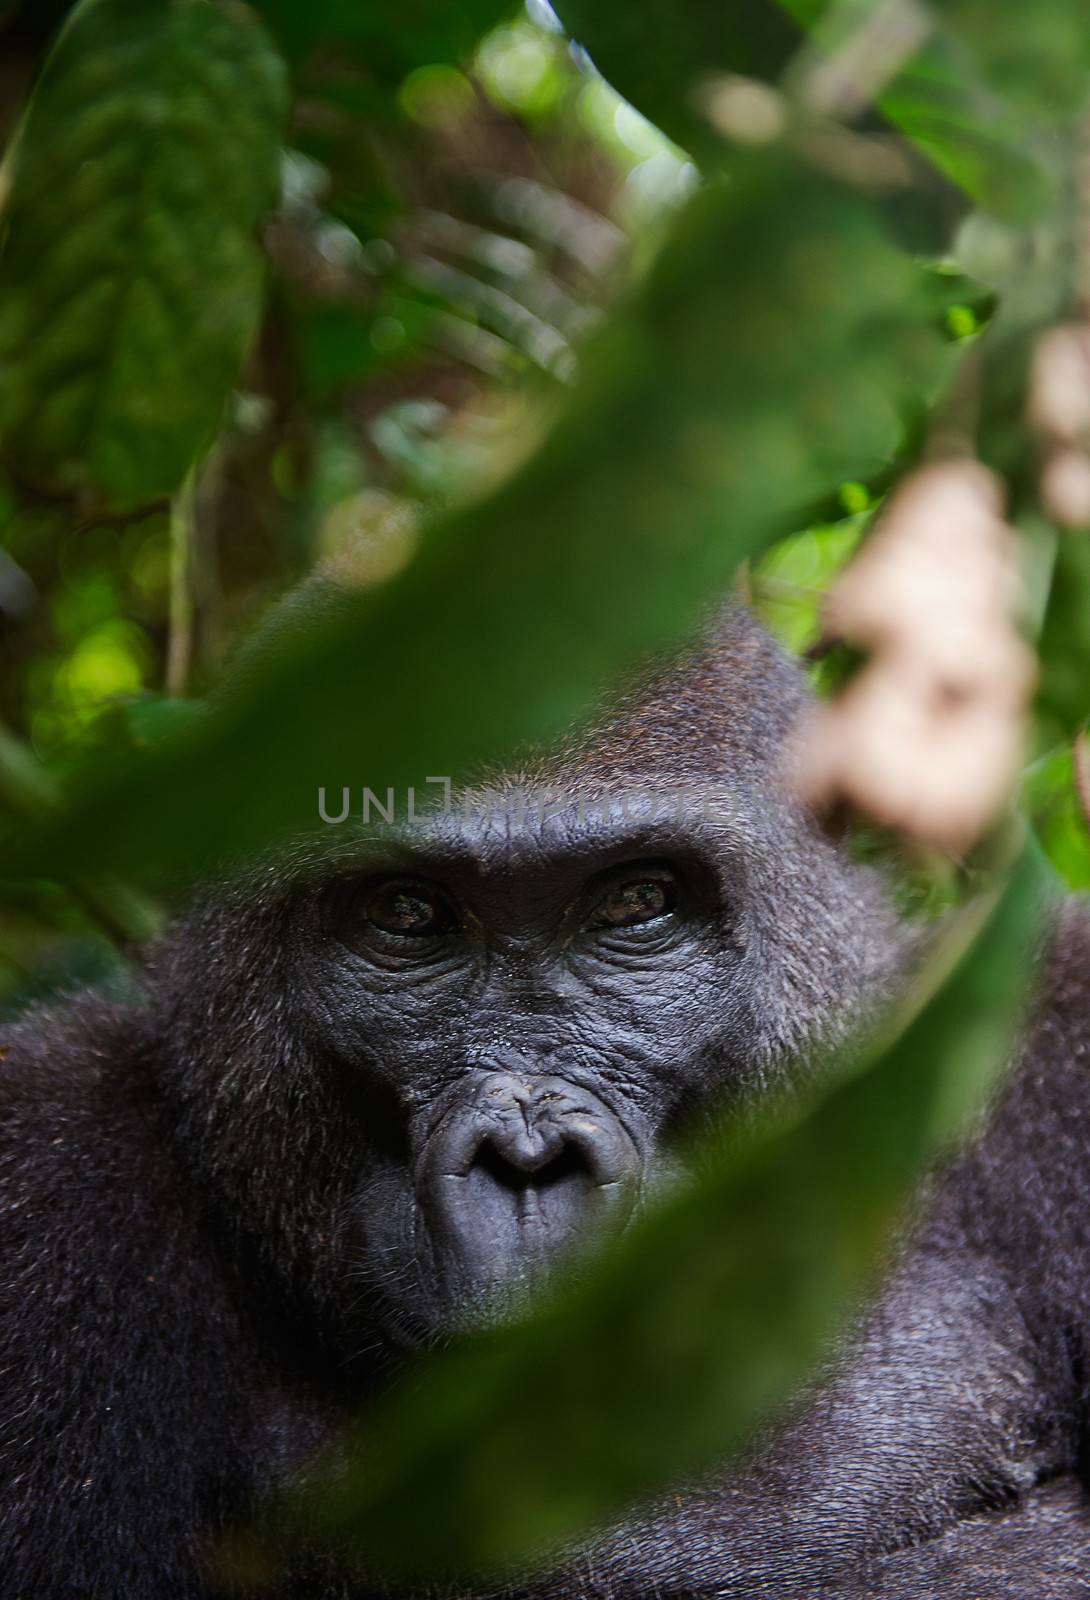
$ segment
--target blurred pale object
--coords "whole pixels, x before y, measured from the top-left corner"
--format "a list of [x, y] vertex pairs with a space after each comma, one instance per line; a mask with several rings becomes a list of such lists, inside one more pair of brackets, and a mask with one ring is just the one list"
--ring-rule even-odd
[[1090, 826], [1090, 740], [1084, 728], [1075, 736], [1072, 754], [1076, 795], [1084, 821]]
[[1041, 504], [1048, 516], [1061, 527], [1068, 530], [1090, 530], [1090, 454], [1083, 450], [1070, 447], [1061, 447], [1048, 454], [1041, 469], [1040, 484]]
[[1090, 527], [1090, 325], [1072, 322], [1048, 330], [1036, 343], [1031, 370], [1028, 404], [1028, 418], [1039, 439], [1042, 455], [1040, 486], [1041, 504], [1049, 516], [1062, 527], [1075, 530]]
[[845, 802], [916, 840], [958, 854], [972, 846], [999, 813], [1021, 762], [1026, 704], [1033, 684], [1033, 658], [1013, 624], [1020, 591], [1015, 537], [1002, 518], [1002, 483], [978, 462], [959, 460], [925, 467], [908, 478], [894, 494], [876, 530], [831, 592], [826, 609], [827, 632], [866, 649], [869, 658], [835, 701], [816, 708], [805, 727], [799, 750], [799, 782], [806, 797], [822, 808]]
[[744, 143], [762, 144], [780, 137], [787, 128], [786, 102], [778, 91], [754, 79], [732, 74], [717, 75], [704, 85], [697, 98], [712, 125], [726, 137]]
[[1090, 445], [1090, 328], [1080, 322], [1053, 327], [1040, 337], [1034, 349], [1028, 406], [1030, 419], [1038, 432], [1056, 444]]
[[388, 581], [405, 568], [415, 552], [419, 534], [418, 515], [415, 506], [373, 487], [334, 503], [325, 516], [320, 529], [321, 572], [348, 587], [359, 589], [371, 588]]

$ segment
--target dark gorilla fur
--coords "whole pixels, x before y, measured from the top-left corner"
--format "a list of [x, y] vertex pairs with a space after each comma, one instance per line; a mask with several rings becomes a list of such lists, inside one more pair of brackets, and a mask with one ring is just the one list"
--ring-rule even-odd
[[[782, 745], [806, 700], [800, 675], [747, 616], [731, 611], [696, 649], [634, 692], [581, 743], [483, 788], [478, 816], [440, 818], [391, 840], [342, 829], [199, 901], [158, 949], [136, 998], [121, 1004], [87, 994], [13, 1028], [0, 1075], [0, 1587], [1, 1600], [207, 1600], [217, 1592], [200, 1552], [327, 1440], [401, 1357], [533, 1277], [540, 1251], [609, 1190], [633, 1204], [652, 1183], [672, 1134], [724, 1104], [743, 1108], [799, 1076], [819, 1040], [844, 1033], [889, 988], [903, 942], [878, 876], [851, 865], [789, 799], [780, 771]], [[1090, 1594], [1090, 1523], [1082, 1489], [1090, 1300], [1090, 930], [1081, 907], [1058, 913], [1024, 1050], [983, 1136], [935, 1182], [911, 1243], [829, 1379], [773, 1442], [742, 1469], [651, 1509], [524, 1593], [537, 1597], [860, 1597], [1034, 1600]], [[377, 873], [443, 881], [462, 921], [415, 943], [360, 914]], [[596, 796], [716, 784], [717, 814], [685, 824], [595, 813]], [[525, 1107], [566, 1159], [546, 1169], [534, 1235], [509, 1197], [531, 1167], [499, 1107]], [[518, 784], [567, 797], [539, 822], [500, 826], [486, 804]], [[601, 928], [600, 907], [618, 885], [667, 909], [635, 926]], [[311, 1568], [282, 1583], [277, 1597], [346, 1600], [363, 1592]], [[632, 891], [627, 863], [654, 863]]]

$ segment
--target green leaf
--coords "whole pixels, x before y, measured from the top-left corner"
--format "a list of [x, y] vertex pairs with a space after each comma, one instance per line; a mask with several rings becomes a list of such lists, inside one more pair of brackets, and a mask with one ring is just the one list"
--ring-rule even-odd
[[803, 37], [797, 23], [786, 14], [791, 8], [762, 0], [646, 0], [638, 6], [617, 4], [615, 0], [558, 0], [555, 9], [572, 37], [587, 49], [599, 70], [627, 100], [685, 149], [713, 161], [720, 146], [698, 104], [698, 89], [716, 72], [729, 71], [770, 81], [777, 81]]
[[1039, 640], [1040, 673], [1037, 700], [1039, 713], [1047, 719], [1046, 726], [1053, 735], [1069, 735], [1084, 725], [1090, 714], [1090, 535], [1073, 532], [1059, 537], [1047, 608]]
[[18, 139], [0, 259], [0, 448], [14, 470], [37, 486], [74, 495], [96, 508], [130, 509], [172, 492], [212, 436], [256, 324], [260, 305], [261, 263], [255, 227], [273, 197], [285, 96], [284, 70], [254, 14], [228, 0], [82, 0], [48, 59]]
[[[1056, 201], [1064, 177], [1053, 139], [1057, 121], [1069, 120], [1075, 106], [1045, 92], [1035, 97], [1017, 93], [1013, 73], [1002, 70], [1002, 61], [1016, 56], [1041, 64], [1047, 54], [1057, 67], [1056, 36], [1045, 46], [1039, 37], [1037, 10], [977, 0], [940, 0], [927, 11], [932, 28], [920, 45], [881, 87], [874, 104], [883, 117], [909, 137], [935, 166], [981, 206], [1008, 221], [1027, 223]], [[873, 16], [885, 16], [883, 0], [779, 0], [784, 9], [812, 31], [817, 46], [834, 54]], [[1047, 0], [1050, 11], [1068, 13], [1069, 28], [1082, 27], [1078, 0]]]
[[673, 236], [636, 298], [603, 330], [569, 406], [537, 455], [492, 497], [429, 531], [417, 556], [396, 580], [336, 602], [302, 598], [256, 651], [201, 729], [88, 786], [66, 824], [7, 846], [52, 871], [87, 851], [135, 870], [190, 868], [316, 824], [317, 785], [386, 788], [466, 771], [566, 728], [618, 672], [678, 639], [728, 583], [738, 560], [808, 520], [808, 510], [848, 478], [867, 477], [894, 454], [902, 434], [901, 411], [935, 383], [948, 358], [929, 283], [886, 239], [864, 198], [785, 155], [769, 151], [738, 157], [729, 184], [709, 185], [676, 219]]
[[1043, 213], [1055, 199], [1060, 181], [1047, 129], [1003, 101], [980, 76], [971, 58], [941, 37], [928, 42], [876, 102], [881, 114], [903, 133], [963, 192], [995, 215], [1013, 222], [1026, 222]]
[[[975, 9], [966, 1], [945, 7], [950, 15], [900, 69], [876, 101], [878, 111], [915, 143], [942, 173], [976, 201], [1003, 217], [1023, 221], [1042, 211], [1056, 194], [1058, 178], [1048, 135], [1058, 108], [1046, 96], [1032, 104], [1005, 98], [1012, 74], [1002, 68], [1017, 56], [1016, 30], [1023, 37], [1028, 59], [1039, 59], [1033, 8], [1009, 9], [1002, 37], [1007, 43], [1001, 60], [987, 40], [981, 16], [990, 9], [985, 0]], [[590, 0], [557, 0], [560, 16], [614, 86], [647, 116], [710, 167], [721, 160], [721, 149], [700, 109], [700, 92], [716, 73], [736, 73], [778, 83], [797, 56], [795, 48], [805, 29], [840, 43], [846, 30], [864, 20], [870, 0], [841, 7], [824, 0], [746, 0], [726, 6], [717, 0], [657, 0], [651, 11]], [[1079, 10], [1070, 0], [1050, 0], [1050, 7], [1074, 18]], [[1063, 36], [1058, 23], [1050, 42], [1056, 46]], [[1055, 66], [1058, 52], [1052, 48], [1047, 61]]]
[[1070, 118], [1078, 115], [1090, 99], [1090, 32], [1083, 0], [1038, 0], [1030, 7], [1017, 0], [933, 0], [936, 9], [954, 34], [969, 44], [990, 86], [1012, 105], [1021, 105], [1050, 117]]
[[740, 1150], [729, 1126], [701, 1163], [703, 1174], [643, 1219], [568, 1289], [527, 1320], [468, 1342], [415, 1370], [365, 1420], [330, 1472], [310, 1478], [293, 1511], [298, 1538], [320, 1537], [363, 1562], [418, 1570], [493, 1570], [571, 1538], [638, 1497], [725, 1461], [795, 1392], [884, 1258], [889, 1231], [924, 1165], [962, 1133], [997, 1081], [1021, 1010], [1044, 886], [1039, 860], [1028, 851], [974, 942], [980, 906], [954, 924], [917, 989], [915, 1013], [894, 1041], [861, 1067], [840, 1068], [807, 1108], [782, 1113]]
[[1072, 745], [1063, 744], [1039, 759], [1026, 771], [1023, 787], [1023, 799], [1037, 838], [1048, 859], [1068, 888], [1077, 891], [1090, 890], [1090, 833], [1076, 788]]
[[517, 9], [512, 0], [404, 0], [395, 7], [355, 0], [255, 0], [258, 7], [288, 58], [294, 63], [303, 63], [318, 44], [348, 46], [358, 53], [373, 80], [392, 90], [415, 67], [454, 62], [468, 53], [483, 34]]

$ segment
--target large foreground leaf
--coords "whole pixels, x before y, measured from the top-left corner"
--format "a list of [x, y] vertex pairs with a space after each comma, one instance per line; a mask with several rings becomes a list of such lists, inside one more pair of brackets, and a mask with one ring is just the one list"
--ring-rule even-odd
[[93, 507], [130, 508], [174, 491], [199, 450], [210, 441], [256, 322], [260, 301], [260, 260], [254, 228], [273, 197], [284, 99], [283, 69], [254, 14], [228, 0], [84, 0], [69, 20], [46, 66], [17, 143], [0, 260], [0, 448], [15, 472], [39, 486], [75, 494]]
[[311, 1482], [295, 1508], [297, 1537], [321, 1537], [356, 1559], [416, 1569], [489, 1568], [533, 1556], [549, 1543], [569, 1539], [636, 1497], [726, 1459], [799, 1385], [881, 1259], [891, 1225], [924, 1163], [956, 1136], [996, 1082], [1023, 999], [1043, 883], [1039, 861], [1027, 853], [977, 940], [965, 954], [965, 926], [955, 926], [921, 988], [931, 996], [886, 1051], [833, 1083], [804, 1114], [780, 1120], [740, 1153], [724, 1148], [706, 1175], [647, 1218], [597, 1264], [582, 1285], [522, 1324], [471, 1341], [414, 1372], [364, 1424], [349, 1449], [349, 1464]]
[[56, 873], [93, 851], [100, 867], [186, 869], [315, 823], [317, 786], [385, 789], [466, 770], [564, 728], [617, 671], [677, 638], [725, 587], [738, 561], [794, 526], [843, 479], [876, 471], [899, 444], [902, 408], [934, 382], [944, 360], [934, 285], [887, 241], [864, 199], [783, 153], [760, 152], [735, 162], [730, 185], [717, 184], [694, 197], [636, 301], [617, 315], [588, 359], [585, 379], [537, 457], [488, 500], [433, 529], [401, 577], [335, 605], [321, 597], [294, 607], [232, 684], [212, 716], [131, 771], [118, 770], [85, 793], [66, 821], [8, 844], [35, 871]]

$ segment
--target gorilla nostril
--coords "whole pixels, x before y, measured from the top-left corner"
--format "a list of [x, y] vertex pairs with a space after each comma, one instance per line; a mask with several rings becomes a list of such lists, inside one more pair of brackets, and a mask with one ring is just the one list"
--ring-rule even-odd
[[591, 1177], [588, 1162], [577, 1145], [565, 1140], [555, 1152], [525, 1150], [502, 1150], [490, 1136], [482, 1144], [474, 1164], [477, 1169], [491, 1177], [498, 1186], [516, 1194], [531, 1190], [543, 1190], [563, 1184], [571, 1180], [585, 1180]]

